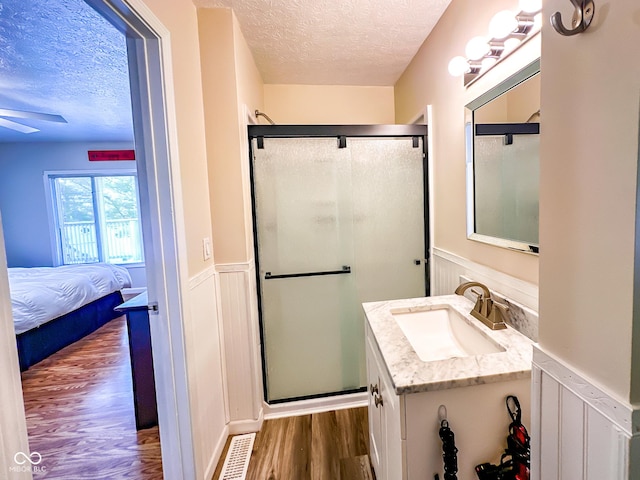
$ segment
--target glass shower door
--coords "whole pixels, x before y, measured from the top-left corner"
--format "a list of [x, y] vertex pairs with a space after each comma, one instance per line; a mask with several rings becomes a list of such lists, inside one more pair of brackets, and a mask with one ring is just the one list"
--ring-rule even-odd
[[425, 296], [425, 229], [423, 155], [422, 137], [415, 147], [413, 137], [392, 138], [369, 137], [348, 139], [351, 159], [354, 223], [354, 246], [356, 283], [360, 303]]
[[256, 223], [261, 291], [261, 306], [266, 376], [267, 401], [274, 402], [286, 399], [303, 398], [358, 389], [361, 385], [361, 370], [359, 362], [352, 360], [354, 347], [362, 341], [357, 336], [361, 331], [359, 309], [353, 273], [353, 216], [351, 196], [351, 166], [347, 149], [337, 149], [335, 138], [305, 139], [265, 138], [262, 150], [253, 145], [254, 158], [253, 169]]

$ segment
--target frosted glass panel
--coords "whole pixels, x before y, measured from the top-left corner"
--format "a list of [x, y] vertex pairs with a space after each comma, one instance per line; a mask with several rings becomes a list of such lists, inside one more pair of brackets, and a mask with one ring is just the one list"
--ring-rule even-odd
[[[265, 138], [263, 150], [253, 143], [253, 174], [267, 393], [268, 402], [359, 389], [365, 385], [364, 320], [361, 303], [367, 301], [423, 296], [425, 292], [424, 252], [425, 248], [422, 147], [413, 148], [411, 139], [347, 138], [347, 148], [338, 148], [336, 138]], [[292, 275], [341, 271], [347, 265], [351, 273], [288, 277]]]
[[336, 139], [264, 139], [264, 149], [254, 148], [254, 183], [258, 229], [258, 245], [261, 272], [282, 273], [338, 269], [343, 265], [348, 265], [352, 258], [350, 183], [350, 165], [348, 152], [344, 149], [338, 149]]
[[357, 318], [353, 277], [348, 275], [277, 279], [264, 281], [263, 296], [264, 337], [267, 363], [268, 390], [270, 400], [307, 396], [360, 388], [361, 383], [358, 353], [362, 330]]
[[476, 232], [483, 235], [508, 239], [527, 243], [538, 244], [539, 205], [538, 200], [539, 178], [539, 135], [513, 135], [513, 145], [504, 145], [504, 136], [475, 136], [475, 147], [474, 171], [475, 179], [475, 220]]
[[[355, 138], [349, 139], [348, 146], [352, 154], [352, 172], [354, 223], [355, 265], [354, 271], [360, 302], [365, 302], [425, 296], [425, 275], [424, 258], [425, 254], [423, 154], [422, 145], [415, 149], [411, 138]], [[416, 265], [414, 260], [419, 260], [420, 264]]]
[[326, 139], [264, 139], [264, 149], [254, 148], [254, 182], [260, 274], [262, 285], [262, 313], [267, 373], [267, 389], [269, 400], [300, 397], [359, 388], [362, 384], [358, 354], [362, 340], [355, 334], [362, 327], [358, 324], [357, 303], [352, 274], [331, 275], [312, 277], [265, 279], [265, 274], [284, 275], [341, 270], [343, 266], [351, 266], [353, 258], [352, 214], [349, 153], [344, 149], [338, 149], [336, 138]]

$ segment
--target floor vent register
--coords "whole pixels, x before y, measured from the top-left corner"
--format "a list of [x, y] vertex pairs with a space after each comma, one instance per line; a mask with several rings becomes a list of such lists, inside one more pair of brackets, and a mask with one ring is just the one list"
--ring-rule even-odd
[[252, 433], [234, 436], [231, 440], [228, 452], [220, 476], [220, 480], [245, 480], [256, 434]]

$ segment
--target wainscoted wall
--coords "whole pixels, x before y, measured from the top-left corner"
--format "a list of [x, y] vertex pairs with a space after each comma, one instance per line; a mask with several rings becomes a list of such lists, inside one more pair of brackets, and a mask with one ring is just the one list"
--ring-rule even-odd
[[637, 456], [640, 442], [640, 407], [627, 404], [615, 398], [539, 348], [534, 346], [532, 377], [532, 476], [532, 480], [572, 480], [639, 479], [638, 472], [630, 472], [629, 459]]
[[439, 295], [452, 294], [458, 285], [462, 282], [472, 280], [480, 282], [488, 286], [496, 299], [509, 306], [508, 323], [534, 341], [538, 341], [538, 285], [531, 284], [440, 249], [434, 248], [432, 255], [432, 282], [431, 289], [432, 295]]
[[[538, 346], [534, 346], [532, 373], [531, 423], [532, 451], [531, 480], [611, 480], [640, 478], [640, 472], [630, 470], [630, 458], [640, 458], [640, 406], [634, 406], [613, 397], [602, 389], [545, 352]], [[535, 321], [535, 332], [537, 338], [537, 317], [538, 287], [434, 247], [432, 255], [432, 295], [452, 294], [461, 281], [471, 279], [484, 283], [501, 297], [521, 306], [528, 317]]]
[[518, 279], [474, 262], [441, 249], [432, 248], [432, 283], [431, 287], [432, 295], [452, 294], [460, 282], [460, 276], [465, 276], [486, 284], [490, 289], [499, 292], [504, 296], [535, 311], [538, 311], [538, 286]]
[[190, 318], [185, 321], [185, 336], [189, 379], [194, 451], [196, 464], [196, 478], [205, 480], [212, 478], [216, 465], [224, 446], [227, 436], [224, 399], [224, 379], [218, 295], [219, 283], [215, 270], [212, 266], [189, 280], [189, 294]]
[[262, 400], [262, 378], [257, 303], [255, 269], [253, 261], [245, 263], [233, 264], [220, 264], [216, 266], [220, 279], [220, 306], [223, 320], [224, 342], [224, 359], [227, 377], [227, 412], [230, 434], [246, 433], [259, 430], [263, 419]]

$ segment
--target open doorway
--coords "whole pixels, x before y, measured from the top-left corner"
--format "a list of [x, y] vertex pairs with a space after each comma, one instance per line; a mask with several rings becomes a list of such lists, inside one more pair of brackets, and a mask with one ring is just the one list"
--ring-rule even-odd
[[[168, 48], [162, 49], [162, 38], [168, 38], [168, 33], [140, 2], [112, 5], [103, 0], [87, 2], [126, 36], [131, 85], [136, 156], [140, 195], [140, 205], [146, 262], [147, 286], [149, 305], [155, 305], [151, 331], [155, 366], [159, 421], [162, 428], [162, 450], [173, 455], [163, 455], [163, 470], [166, 478], [187, 478], [193, 475], [193, 459], [185, 375], [180, 288], [181, 267], [178, 262], [180, 242], [173, 205], [173, 197], [166, 192], [174, 192], [172, 177], [175, 172], [175, 152], [170, 149], [170, 138], [176, 134], [168, 129], [172, 106], [166, 97], [172, 93], [164, 82]], [[4, 280], [0, 286], [0, 301], [6, 314], [10, 300]], [[10, 400], [12, 404], [0, 412], [5, 426], [4, 416], [19, 411], [15, 403], [20, 399], [15, 394]], [[15, 382], [15, 372], [10, 372], [3, 361], [0, 379]], [[9, 330], [3, 329], [4, 341], [10, 345]], [[0, 275], [6, 278], [6, 266], [0, 264]], [[137, 12], [136, 7], [145, 13], [144, 19]], [[25, 439], [18, 439], [17, 445]]]

